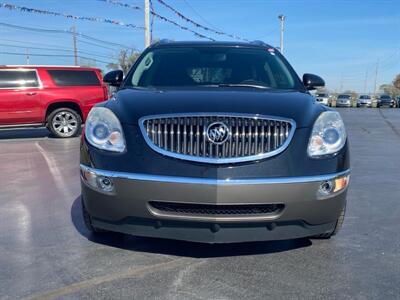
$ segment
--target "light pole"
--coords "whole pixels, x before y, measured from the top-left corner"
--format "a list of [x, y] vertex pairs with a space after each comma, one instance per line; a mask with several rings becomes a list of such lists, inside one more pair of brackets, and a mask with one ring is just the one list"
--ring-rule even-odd
[[284, 51], [284, 44], [283, 40], [284, 36], [283, 38], [284, 32], [284, 22], [286, 17], [282, 14], [278, 16], [278, 18], [280, 21], [280, 51], [283, 55]]
[[144, 0], [144, 15], [145, 39], [145, 47], [147, 47], [149, 46], [151, 42], [150, 33], [150, 0]]

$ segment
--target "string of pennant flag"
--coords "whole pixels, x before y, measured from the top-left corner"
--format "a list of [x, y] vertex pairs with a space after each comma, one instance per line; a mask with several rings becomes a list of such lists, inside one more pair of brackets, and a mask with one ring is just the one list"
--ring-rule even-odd
[[123, 3], [119, 1], [115, 0], [98, 0], [96, 1], [104, 2], [115, 5], [120, 6], [126, 8], [130, 8], [136, 10], [140, 10], [141, 8], [141, 7], [133, 5], [127, 3]]
[[[89, 21], [109, 24], [116, 25], [136, 29], [144, 29], [144, 27], [135, 25], [130, 23], [125, 23], [121, 21], [117, 20], [110, 19], [98, 17], [78, 16], [65, 13], [56, 12], [47, 10], [31, 8], [7, 3], [0, 3], [0, 8], [19, 11], [21, 12], [32, 13], [47, 15], [67, 18], [77, 20]], [[115, 2], [110, 0], [108, 1]]]
[[[0, 8], [18, 11], [27, 13], [31, 13], [47, 15], [67, 18], [77, 20], [89, 21], [114, 25], [126, 27], [134, 29], [144, 29], [144, 27], [133, 24], [111, 19], [89, 16], [80, 16], [64, 13], [41, 9], [39, 9], [0, 2]], [[248, 40], [239, 36], [231, 34], [202, 25], [185, 16], [168, 4], [162, 0], [156, 0], [162, 5], [169, 9], [177, 16], [181, 19], [202, 30], [219, 35], [223, 35], [238, 40], [248, 41]], [[186, 26], [182, 25], [177, 22], [159, 14], [152, 8], [150, 12], [152, 16], [160, 20], [175, 26], [182, 30], [190, 32], [195, 36], [199, 38], [215, 41], [216, 40], [202, 33], [200, 33]], [[136, 10], [141, 10], [141, 7], [133, 5], [116, 0], [96, 0], [103, 2], [122, 7], [124, 7]]]
[[[177, 16], [181, 19], [191, 24], [197, 28], [219, 35], [223, 35], [237, 40], [250, 41], [239, 36], [223, 32], [223, 31], [213, 29], [209, 27], [200, 24], [187, 17], [168, 4], [162, 0], [157, 0], [160, 4], [166, 7], [170, 10]], [[185, 26], [183, 26], [176, 22], [167, 18], [156, 13], [152, 7], [150, 13], [155, 17], [163, 21], [171, 24], [183, 30], [188, 31], [192, 33], [196, 36], [200, 38], [211, 40], [213, 41], [214, 39], [210, 37], [195, 31]], [[119, 6], [128, 7], [134, 9], [140, 9], [140, 7], [129, 5], [131, 4], [124, 3], [117, 0], [96, 0], [99, 1], [108, 2], [108, 3]], [[149, 2], [152, 3], [152, 1]]]
[[212, 38], [197, 32], [187, 27], [181, 25], [176, 22], [169, 19], [160, 15], [153, 11], [149, 12], [155, 17], [166, 22], [178, 27], [183, 30], [188, 31], [192, 33], [196, 36], [200, 38], [207, 39], [213, 41], [215, 41], [216, 40]]
[[200, 28], [206, 31], [214, 33], [218, 35], [222, 35], [230, 37], [234, 39], [246, 41], [250, 41], [246, 39], [239, 36], [223, 32], [223, 31], [213, 29], [209, 27], [200, 24], [187, 17], [168, 4], [162, 0], [157, 0], [158, 2], [169, 9], [173, 12], [180, 18], [198, 28]]

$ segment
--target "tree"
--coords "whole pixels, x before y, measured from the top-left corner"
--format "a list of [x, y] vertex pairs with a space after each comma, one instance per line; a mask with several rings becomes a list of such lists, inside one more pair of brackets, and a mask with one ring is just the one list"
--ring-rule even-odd
[[393, 85], [398, 89], [400, 90], [400, 74], [398, 74], [393, 81]]
[[107, 64], [107, 68], [110, 69], [120, 69], [126, 74], [137, 59], [139, 57], [140, 53], [134, 50], [131, 50], [121, 49], [118, 58], [118, 63], [111, 63]]
[[351, 95], [352, 99], [357, 99], [358, 97], [358, 93], [354, 91], [350, 90], [346, 90], [343, 94], [346, 94]]
[[390, 95], [391, 97], [395, 97], [399, 95], [400, 95], [400, 90], [397, 88], [392, 84], [384, 84], [380, 86], [380, 90], [381, 90], [386, 94]]

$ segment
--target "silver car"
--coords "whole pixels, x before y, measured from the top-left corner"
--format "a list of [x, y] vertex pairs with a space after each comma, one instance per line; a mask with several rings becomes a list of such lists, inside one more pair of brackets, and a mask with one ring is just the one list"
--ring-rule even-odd
[[370, 96], [368, 95], [360, 95], [358, 99], [357, 100], [357, 107], [363, 107], [361, 106], [370, 107], [372, 106], [372, 100]]
[[336, 101], [336, 106], [339, 107], [351, 107], [351, 95], [345, 94], [339, 94]]

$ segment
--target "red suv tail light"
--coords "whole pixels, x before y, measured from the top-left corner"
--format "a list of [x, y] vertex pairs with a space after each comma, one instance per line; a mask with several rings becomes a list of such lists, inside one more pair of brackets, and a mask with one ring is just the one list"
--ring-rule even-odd
[[105, 85], [103, 85], [103, 89], [104, 99], [107, 100], [109, 98], [108, 87]]

